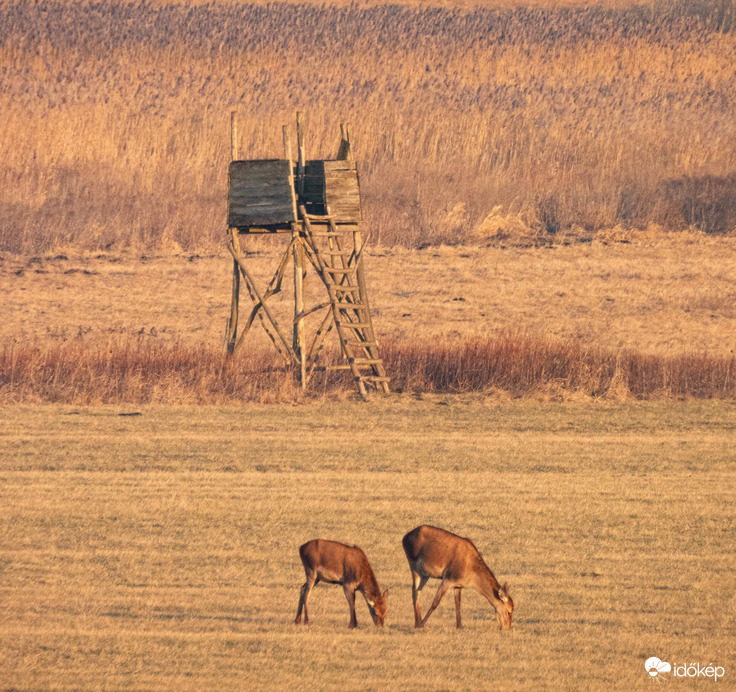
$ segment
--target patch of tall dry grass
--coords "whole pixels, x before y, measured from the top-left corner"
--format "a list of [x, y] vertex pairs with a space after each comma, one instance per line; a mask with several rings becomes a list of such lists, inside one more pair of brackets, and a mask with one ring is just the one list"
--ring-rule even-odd
[[470, 339], [460, 343], [428, 344], [389, 343], [382, 351], [395, 386], [407, 390], [455, 393], [501, 391], [515, 397], [536, 396], [562, 397], [577, 393], [592, 397], [624, 398], [631, 397], [644, 399], [656, 397], [733, 398], [736, 394], [736, 357], [712, 357], [704, 354], [663, 357], [630, 351], [616, 352], [582, 346], [577, 342], [514, 335], [492, 339]]
[[[290, 122], [296, 108], [307, 112], [307, 157], [334, 155], [338, 121], [350, 121], [357, 158], [361, 160], [366, 222], [375, 242], [413, 246], [436, 243], [584, 234], [619, 224], [641, 227], [657, 222], [675, 229], [707, 220], [706, 232], [727, 233], [736, 222], [730, 174], [736, 169], [736, 84], [734, 0], [605, 3], [589, 7], [523, 7], [462, 11], [445, 7], [289, 4], [68, 2], [18, 0], [0, 5], [0, 190], [0, 251], [35, 252], [66, 246], [85, 248], [126, 247], [199, 250], [220, 243], [224, 227], [230, 108], [239, 109], [242, 156], [258, 158], [280, 155], [280, 124]], [[672, 180], [695, 180], [695, 186], [667, 184]], [[703, 175], [717, 183], [697, 187]]]
[[[494, 339], [470, 339], [463, 342], [427, 343], [387, 342], [381, 350], [395, 390], [418, 393], [483, 393], [502, 392], [511, 397], [565, 398], [574, 395], [597, 398], [673, 398], [736, 399], [736, 357], [712, 357], [705, 355], [661, 357], [628, 352], [615, 353], [547, 339], [511, 335]], [[222, 351], [140, 341], [127, 340], [89, 347], [79, 343], [39, 346], [11, 344], [0, 350], [0, 403], [55, 403], [78, 404], [154, 403], [215, 404], [254, 401], [262, 403], [292, 401], [303, 397], [290, 372], [286, 371], [270, 352], [228, 357]], [[316, 373], [309, 387], [310, 396], [351, 394], [354, 389], [346, 372]]]

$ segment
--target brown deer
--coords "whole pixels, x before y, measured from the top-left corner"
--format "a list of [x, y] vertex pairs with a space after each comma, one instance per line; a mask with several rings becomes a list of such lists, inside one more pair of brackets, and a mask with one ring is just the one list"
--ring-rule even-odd
[[[415, 628], [423, 627], [431, 613], [436, 609], [444, 595], [450, 588], [454, 588], [457, 629], [462, 627], [460, 609], [462, 588], [471, 587], [486, 597], [495, 609], [497, 621], [501, 629], [510, 630], [514, 604], [509, 592], [507, 583], [501, 586], [473, 543], [468, 539], [432, 526], [419, 526], [405, 535], [402, 542], [412, 574], [413, 581], [412, 592], [415, 616]], [[443, 580], [426, 615], [422, 619], [419, 603], [420, 592], [431, 577]]]
[[301, 589], [297, 615], [294, 623], [299, 625], [303, 608], [304, 612], [304, 625], [308, 624], [307, 604], [311, 590], [320, 581], [342, 585], [346, 597], [350, 608], [350, 617], [349, 628], [358, 627], [355, 606], [355, 592], [360, 591], [364, 596], [373, 620], [376, 626], [383, 626], [386, 613], [387, 590], [381, 593], [374, 573], [363, 550], [356, 546], [350, 546], [329, 540], [315, 539], [306, 543], [299, 548], [299, 554], [305, 570], [306, 580]]

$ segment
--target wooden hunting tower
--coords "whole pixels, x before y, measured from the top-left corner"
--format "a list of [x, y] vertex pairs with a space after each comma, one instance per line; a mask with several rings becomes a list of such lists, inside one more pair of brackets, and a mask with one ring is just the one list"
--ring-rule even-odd
[[[357, 168], [352, 158], [348, 130], [342, 125], [339, 149], [335, 160], [305, 160], [301, 114], [297, 114], [297, 158], [293, 160], [287, 127], [283, 128], [284, 159], [239, 160], [237, 149], [237, 124], [234, 112], [231, 118], [231, 162], [229, 170], [228, 208], [229, 250], [233, 257], [233, 286], [231, 312], [227, 328], [227, 349], [232, 354], [241, 344], [257, 316], [274, 345], [290, 367], [294, 368], [303, 389], [316, 370], [350, 370], [361, 396], [366, 399], [369, 386], [389, 393], [389, 381], [380, 357], [371, 317], [363, 264], [362, 216]], [[241, 251], [240, 235], [290, 234], [290, 241], [266, 290], [260, 292], [246, 263], [246, 255]], [[294, 311], [292, 335], [282, 330], [267, 303], [269, 298], [280, 291], [283, 278], [291, 259], [294, 267]], [[326, 291], [327, 300], [305, 309], [304, 283], [308, 261]], [[334, 329], [338, 337], [343, 363], [324, 365], [319, 361], [327, 336]], [[239, 303], [241, 277], [254, 304], [238, 336]], [[324, 310], [324, 314], [307, 347], [305, 317]]]

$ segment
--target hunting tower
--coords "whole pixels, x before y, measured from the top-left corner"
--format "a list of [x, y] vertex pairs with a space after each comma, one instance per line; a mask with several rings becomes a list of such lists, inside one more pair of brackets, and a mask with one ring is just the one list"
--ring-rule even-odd
[[[231, 157], [228, 196], [228, 248], [233, 258], [233, 282], [231, 312], [227, 327], [227, 349], [230, 354], [241, 346], [255, 319], [259, 318], [270, 339], [289, 367], [293, 367], [303, 389], [315, 371], [349, 370], [363, 399], [370, 387], [389, 393], [389, 381], [380, 355], [371, 317], [363, 263], [364, 243], [361, 232], [362, 215], [357, 167], [352, 157], [348, 129], [343, 125], [336, 159], [330, 160], [306, 160], [301, 113], [296, 118], [297, 154], [293, 159], [288, 127], [283, 127], [284, 156], [280, 159], [240, 160], [238, 156], [236, 114], [231, 113]], [[289, 241], [273, 276], [265, 290], [259, 289], [246, 262], [247, 254], [241, 251], [240, 236], [255, 236], [264, 234], [288, 234]], [[286, 269], [293, 262], [294, 306], [292, 329], [283, 331], [266, 301], [280, 291]], [[325, 291], [322, 302], [306, 308], [304, 286], [308, 264], [312, 267]], [[338, 338], [342, 363], [324, 365], [319, 359], [327, 338], [333, 328]], [[253, 304], [238, 335], [241, 278]], [[308, 340], [305, 317], [322, 312], [322, 318]]]

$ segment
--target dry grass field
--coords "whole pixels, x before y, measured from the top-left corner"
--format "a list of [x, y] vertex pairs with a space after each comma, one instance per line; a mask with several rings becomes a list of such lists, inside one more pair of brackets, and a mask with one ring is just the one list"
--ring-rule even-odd
[[[381, 338], [408, 341], [457, 340], [519, 331], [614, 350], [627, 349], [652, 354], [708, 353], [723, 356], [732, 355], [736, 346], [736, 243], [732, 238], [710, 238], [700, 233], [674, 236], [635, 236], [631, 243], [594, 243], [544, 248], [445, 246], [414, 250], [380, 247], [369, 248], [366, 263], [376, 328]], [[0, 344], [80, 342], [86, 344], [107, 343], [112, 337], [139, 338], [154, 342], [173, 341], [188, 346], [222, 347], [230, 303], [232, 262], [222, 250], [214, 256], [180, 255], [82, 254], [30, 256], [0, 255], [0, 287], [4, 318], [0, 323]], [[281, 250], [258, 238], [243, 243], [254, 253], [247, 262], [263, 287], [276, 269]], [[281, 294], [272, 299], [273, 310], [286, 322], [292, 291], [288, 275]], [[324, 289], [310, 269], [305, 287], [311, 300], [322, 303]], [[255, 344], [268, 343], [258, 329], [252, 334]]]
[[[422, 401], [400, 397], [377, 405], [340, 403], [296, 407], [198, 408], [0, 408], [0, 680], [3, 687], [70, 689], [652, 689], [643, 662], [652, 655], [667, 661], [721, 665], [727, 672], [719, 684], [730, 688], [736, 662], [733, 536], [736, 526], [733, 444], [736, 422], [734, 403], [626, 404], [494, 404], [484, 399], [431, 397]], [[400, 543], [404, 532], [425, 521], [471, 536], [498, 577], [509, 581], [516, 608], [512, 631], [498, 632], [489, 605], [470, 591], [463, 600], [464, 631], [455, 631], [452, 599], [446, 599], [422, 631], [414, 631], [409, 573]], [[375, 630], [361, 601], [358, 631], [347, 630], [348, 610], [341, 589], [319, 585], [312, 596], [309, 628], [292, 625], [303, 576], [297, 546], [316, 535], [360, 544], [371, 559], [381, 587], [390, 589], [387, 626]], [[429, 584], [422, 599], [426, 606], [434, 589]]]
[[339, 121], [349, 121], [362, 178], [367, 225], [375, 243], [407, 246], [516, 238], [527, 242], [567, 235], [588, 237], [605, 229], [660, 226], [677, 231], [692, 225], [712, 234], [729, 234], [736, 226], [736, 125], [731, 115], [736, 108], [736, 7], [733, 0], [658, 0], [650, 2], [476, 3], [401, 4], [336, 2], [327, 4], [151, 3], [19, 0], [0, 4], [0, 190], [0, 250], [30, 253], [65, 248], [211, 251], [219, 242], [225, 215], [230, 109], [238, 110], [241, 156], [260, 158], [282, 155], [280, 124], [292, 122], [295, 109], [306, 111], [307, 157], [335, 155]]
[[[736, 119], [736, 0], [415, 0], [185, 1], [12, 0], [0, 3], [0, 564], [0, 689], [294, 690], [650, 689], [645, 659], [723, 666], [725, 687], [734, 687], [736, 641], [733, 536], [736, 529]], [[223, 356], [233, 263], [224, 249], [230, 109], [237, 110], [242, 157], [280, 156], [280, 125], [305, 111], [308, 158], [334, 155], [339, 122], [348, 121], [361, 176], [371, 308], [395, 394], [358, 404], [351, 384], [338, 376], [316, 378], [305, 396], [281, 370], [260, 328], [233, 359]], [[414, 631], [409, 571], [400, 544], [404, 532], [428, 522], [471, 537], [516, 602], [513, 628], [499, 633], [489, 605], [472, 592], [463, 597], [464, 631], [455, 631], [452, 598], [444, 601], [423, 631]], [[390, 596], [386, 627], [375, 630], [361, 601], [358, 631], [347, 630], [348, 608], [340, 588], [319, 585], [311, 599], [309, 628], [292, 625], [303, 575], [297, 547], [314, 536], [360, 544]], [[245, 239], [249, 265], [262, 286], [271, 278], [279, 257], [278, 240]], [[283, 325], [293, 320], [289, 275], [270, 305]], [[325, 300], [313, 274], [307, 278], [308, 303]]]
[[[505, 396], [642, 398], [665, 397], [733, 398], [736, 394], [735, 320], [736, 246], [732, 238], [712, 238], [699, 233], [653, 238], [649, 232], [626, 243], [597, 240], [591, 243], [525, 248], [442, 246], [418, 250], [378, 247], [367, 256], [372, 309], [383, 352], [396, 390], [500, 393]], [[230, 404], [241, 401], [294, 401], [302, 398], [290, 375], [271, 371], [281, 363], [258, 324], [235, 359], [224, 358], [224, 327], [229, 308], [231, 263], [225, 256], [101, 254], [49, 255], [31, 257], [5, 255], [0, 262], [4, 317], [0, 324], [0, 402]], [[248, 241], [250, 267], [264, 287], [278, 262], [278, 248], [261, 239]], [[293, 290], [287, 277], [281, 294], [268, 301], [283, 326], [291, 322]], [[348, 379], [334, 378], [310, 384], [310, 396], [353, 392]], [[324, 289], [312, 273], [307, 280], [308, 306], [324, 302]], [[306, 319], [309, 334], [321, 322], [321, 312]], [[325, 357], [334, 358], [334, 339]]]

